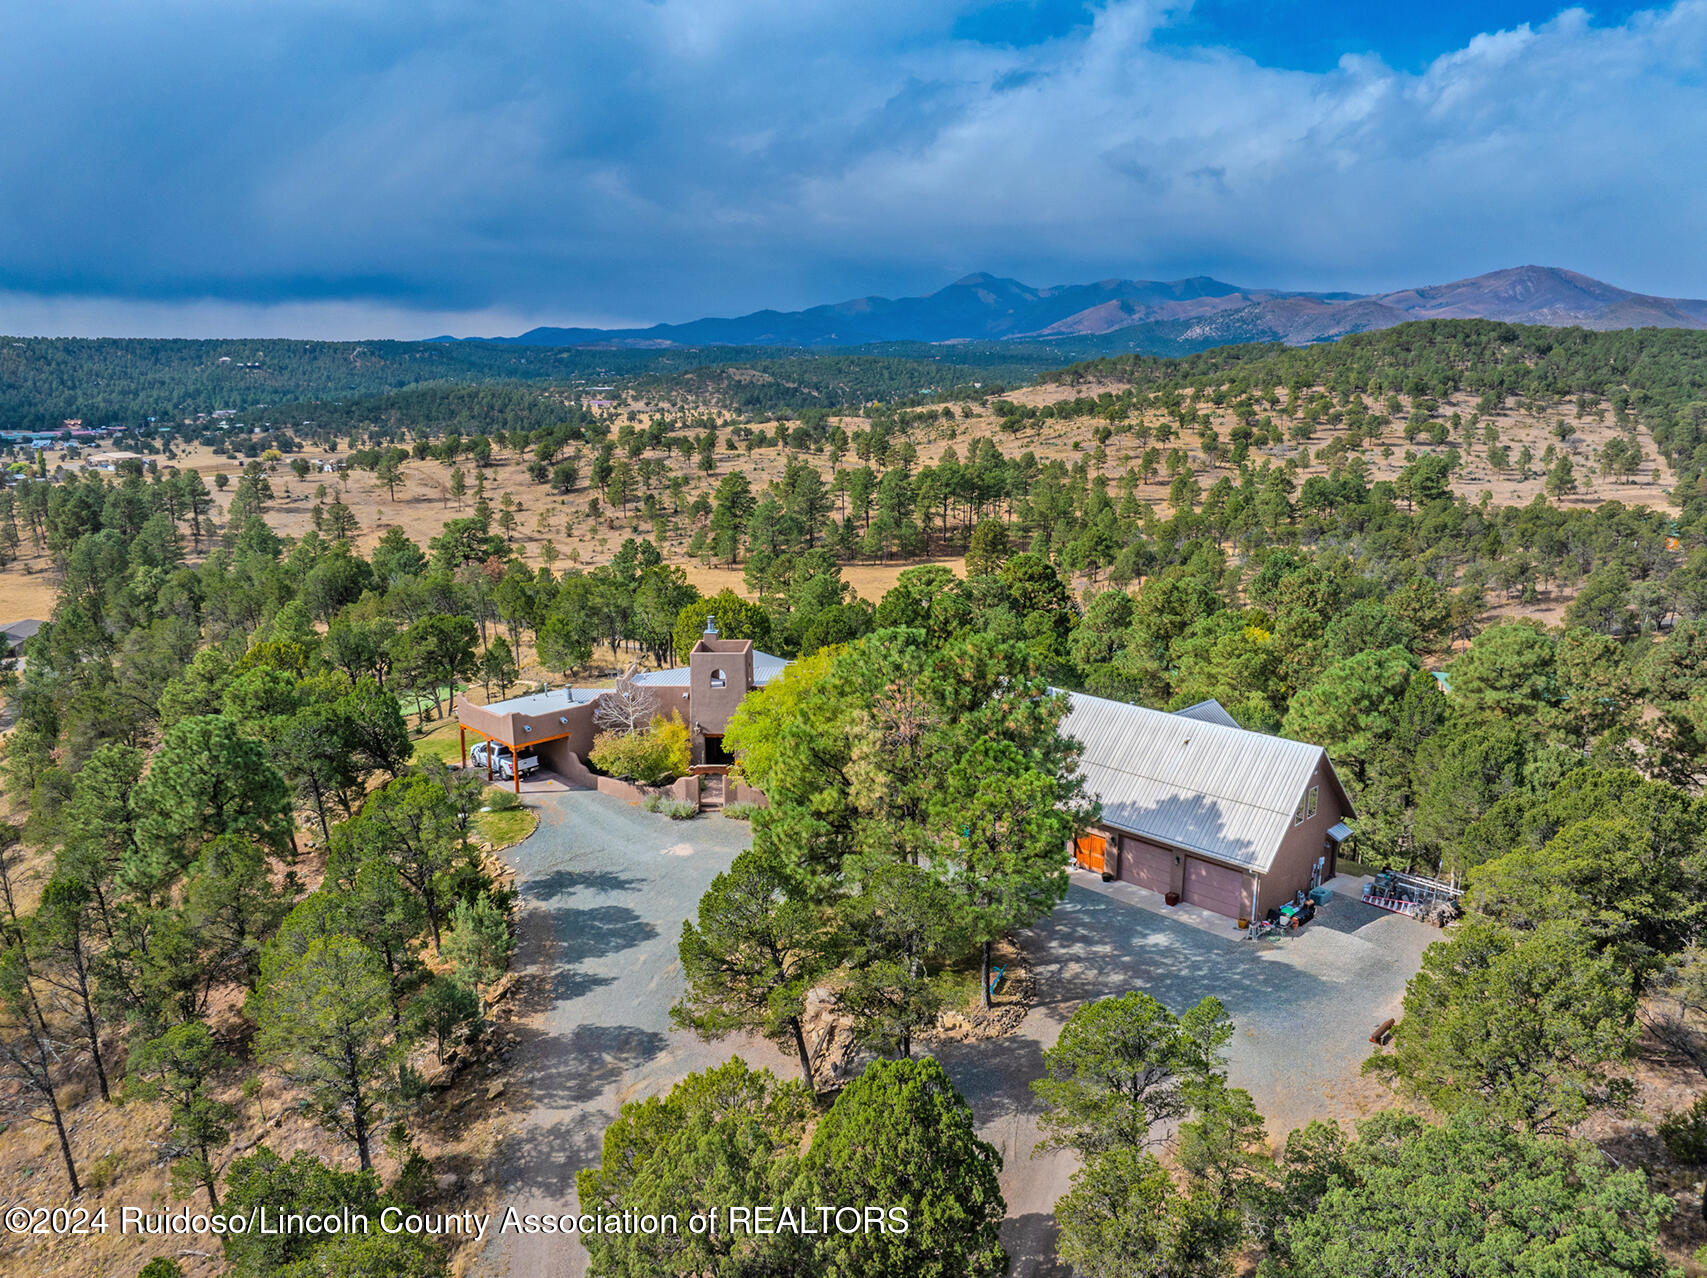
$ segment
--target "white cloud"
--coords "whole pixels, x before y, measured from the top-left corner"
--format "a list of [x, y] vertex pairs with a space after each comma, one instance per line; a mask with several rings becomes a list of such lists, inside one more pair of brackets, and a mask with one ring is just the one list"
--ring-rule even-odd
[[1366, 290], [1430, 282], [1530, 260], [1565, 265], [1652, 292], [1705, 295], [1707, 0], [1687, 0], [1604, 27], [1572, 9], [1545, 23], [1481, 35], [1414, 74], [1361, 54], [1319, 73], [1264, 66], [1238, 52], [1155, 41], [1170, 5], [1111, 0], [1089, 25], [1026, 49], [952, 39], [953, 21], [973, 0], [669, 0], [645, 6], [526, 0], [237, 5], [201, 0], [132, 7], [68, 0], [19, 12], [0, 54], [0, 289], [0, 328], [95, 325], [87, 331], [212, 331], [223, 325], [385, 326], [386, 333], [495, 332], [611, 311], [663, 320], [926, 286], [978, 268], [1045, 283], [1104, 276], [1215, 273], [1242, 283]]

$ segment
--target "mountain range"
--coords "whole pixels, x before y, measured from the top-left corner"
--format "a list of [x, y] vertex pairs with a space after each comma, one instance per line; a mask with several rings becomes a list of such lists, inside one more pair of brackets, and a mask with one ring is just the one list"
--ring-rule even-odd
[[638, 329], [538, 328], [510, 338], [472, 339], [531, 346], [644, 349], [729, 345], [818, 348], [892, 342], [1028, 342], [1136, 350], [1193, 350], [1239, 342], [1270, 341], [1303, 344], [1423, 319], [1484, 318], [1518, 323], [1608, 329], [1651, 327], [1707, 328], [1707, 301], [1637, 294], [1563, 268], [1523, 265], [1444, 284], [1369, 295], [1246, 288], [1202, 276], [1168, 282], [1109, 279], [1094, 283], [1037, 288], [992, 274], [971, 274], [925, 297], [868, 297], [791, 312], [764, 310], [733, 318], [710, 318]]

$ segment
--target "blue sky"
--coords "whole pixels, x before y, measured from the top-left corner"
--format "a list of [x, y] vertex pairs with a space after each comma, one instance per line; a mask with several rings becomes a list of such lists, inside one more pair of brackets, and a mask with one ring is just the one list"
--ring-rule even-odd
[[1648, 292], [1707, 297], [1707, 0], [1575, 10], [1506, 0], [1426, 5], [1034, 0], [602, 0], [65, 0], [9, 10], [0, 71], [0, 332], [377, 337], [514, 332], [537, 323], [632, 324], [932, 289], [976, 269], [1041, 283], [1212, 274], [1241, 284], [1368, 291], [1447, 280], [1526, 261], [1562, 265]]

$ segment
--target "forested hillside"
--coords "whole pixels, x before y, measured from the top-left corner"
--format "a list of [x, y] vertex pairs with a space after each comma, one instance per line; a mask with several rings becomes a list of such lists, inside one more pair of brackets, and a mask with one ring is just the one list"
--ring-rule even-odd
[[[851, 413], [739, 408], [740, 378], [631, 384], [597, 411], [547, 385], [402, 388], [299, 426], [192, 447], [173, 439], [104, 473], [73, 456], [22, 458], [0, 498], [0, 584], [49, 580], [55, 593], [20, 674], [8, 675], [0, 861], [0, 1076], [38, 1124], [0, 1130], [0, 1160], [32, 1170], [25, 1197], [47, 1204], [74, 1183], [276, 1206], [302, 1185], [363, 1210], [433, 1192], [426, 1154], [392, 1123], [441, 1136], [445, 1109], [425, 1085], [490, 1050], [488, 1001], [510, 954], [509, 890], [476, 839], [496, 802], [477, 775], [448, 771], [416, 745], [457, 685], [490, 699], [538, 680], [600, 682], [629, 662], [674, 663], [715, 613], [721, 632], [802, 662], [820, 761], [871, 725], [848, 700], [912, 683], [943, 725], [988, 709], [958, 703], [956, 669], [1173, 708], [1214, 696], [1244, 725], [1325, 745], [1359, 812], [1347, 862], [1469, 877], [1471, 918], [1424, 963], [1384, 1072], [1419, 1105], [1482, 1122], [1519, 1185], [1540, 1182], [1597, 1120], [1637, 1133], [1652, 1188], [1693, 1209], [1703, 1114], [1676, 1061], [1707, 1060], [1700, 847], [1707, 766], [1707, 334], [1574, 332], [1443, 321], [1300, 350], [1268, 347], [1077, 365], [1021, 389], [901, 397]], [[1214, 1199], [1221, 1240], [1201, 1273], [1226, 1273], [1238, 1248], [1262, 1246], [1279, 1273], [1313, 1273], [1307, 1258], [1354, 1222], [1399, 1248], [1421, 1244], [1384, 1218], [1395, 1168], [1437, 1164], [1441, 1140], [1405, 1120], [1301, 1139], [1277, 1165], [1241, 1113], [1237, 1123], [1173, 1199], [1133, 1147], [1103, 1170], [1144, 1179], [1164, 1221]], [[236, 1239], [223, 1256], [235, 1273], [444, 1272], [442, 1248], [411, 1238], [380, 1246], [333, 1240], [282, 1258]], [[1638, 1178], [1595, 1176], [1625, 1195], [1611, 1215], [1644, 1259], [1667, 1211]], [[922, 943], [881, 970], [908, 990], [954, 958]], [[854, 786], [849, 829], [889, 830], [891, 815]], [[937, 726], [928, 740], [945, 768], [976, 739]], [[1550, 1207], [1549, 1229], [1581, 1226], [1580, 1184]], [[932, 780], [885, 756], [899, 793], [926, 795]], [[894, 370], [817, 364], [850, 385]], [[1208, 1098], [1224, 1097], [1211, 1053], [1196, 1063]], [[1253, 1185], [1294, 1196], [1283, 1226]], [[1681, 1220], [1664, 1241], [1674, 1254], [1702, 1240]], [[798, 782], [796, 816], [807, 822], [817, 775]], [[904, 1053], [924, 1016], [881, 1041]], [[301, 1161], [245, 1151], [264, 1135]], [[853, 578], [877, 566], [889, 575], [862, 596]], [[869, 1005], [900, 1025], [877, 982]], [[386, 1187], [342, 1169], [374, 1166]]]
[[[705, 367], [751, 365], [754, 379], [773, 388], [752, 401], [755, 409], [858, 406], [871, 400], [939, 392], [977, 380], [1021, 380], [1072, 357], [1081, 348], [1017, 351], [986, 345], [973, 350], [904, 344], [873, 348], [853, 356], [745, 347], [651, 350], [548, 348], [449, 342], [0, 338], [0, 429], [55, 430], [69, 417], [94, 425], [136, 426], [154, 418], [165, 424], [223, 409], [247, 411], [266, 407], [269, 421], [299, 421], [327, 416], [330, 403], [351, 412], [385, 413], [388, 393], [427, 383], [507, 383], [571, 385], [644, 377], [651, 383]], [[365, 410], [350, 403], [377, 396]]]

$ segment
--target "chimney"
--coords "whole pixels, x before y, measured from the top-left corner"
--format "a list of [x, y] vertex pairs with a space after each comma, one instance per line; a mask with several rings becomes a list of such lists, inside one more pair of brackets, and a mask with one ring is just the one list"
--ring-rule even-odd
[[706, 627], [704, 632], [705, 636], [716, 638], [718, 635], [718, 631], [715, 622], [715, 618], [714, 614], [708, 614]]

